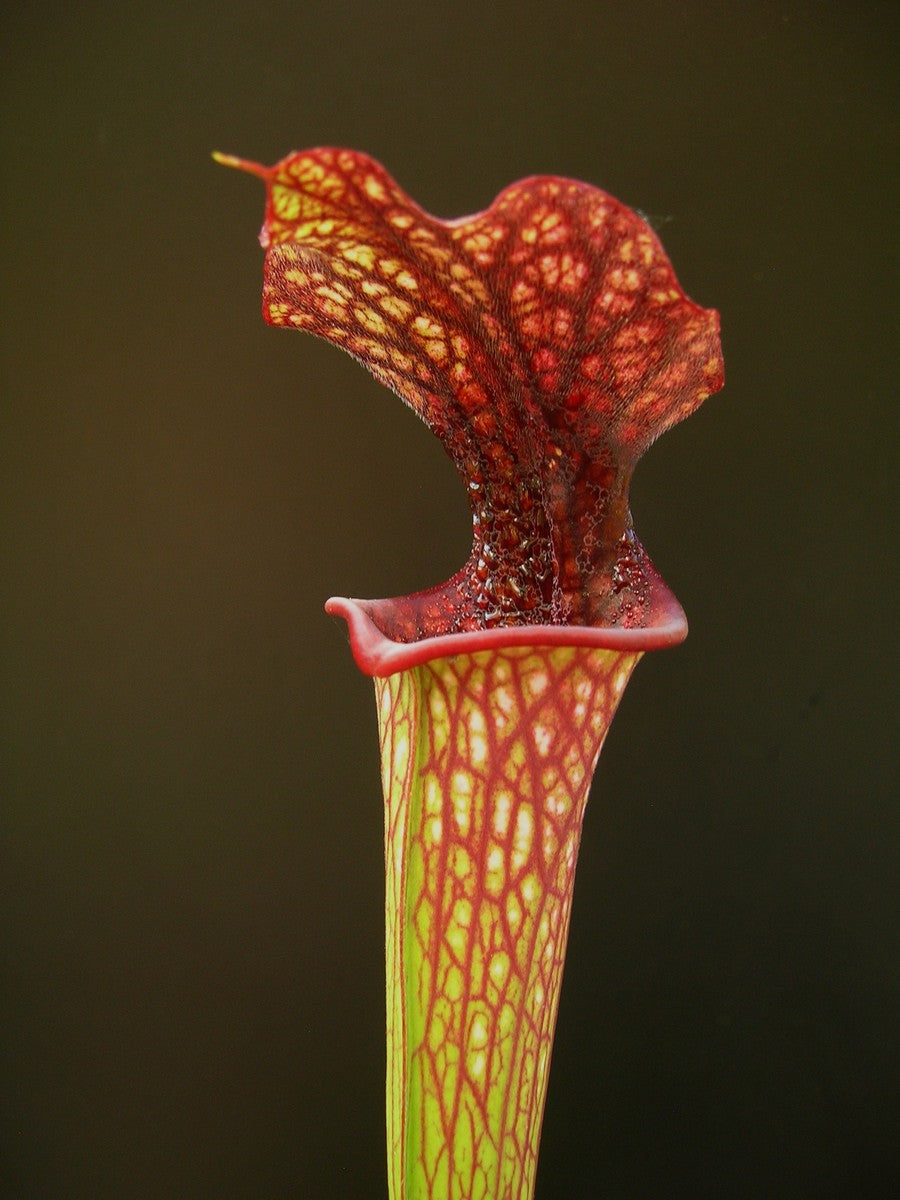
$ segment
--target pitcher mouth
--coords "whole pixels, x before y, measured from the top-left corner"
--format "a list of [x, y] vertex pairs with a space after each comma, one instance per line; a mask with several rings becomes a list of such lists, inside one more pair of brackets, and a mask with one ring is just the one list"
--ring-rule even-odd
[[410, 642], [398, 642], [387, 636], [376, 623], [372, 614], [381, 605], [390, 605], [392, 601], [372, 601], [333, 596], [325, 603], [325, 612], [346, 619], [354, 659], [362, 672], [373, 677], [383, 677], [441, 658], [512, 646], [539, 646], [582, 647], [636, 653], [676, 646], [684, 640], [688, 631], [686, 615], [673, 594], [659, 581], [653, 624], [637, 627], [574, 625], [514, 625], [429, 636]]

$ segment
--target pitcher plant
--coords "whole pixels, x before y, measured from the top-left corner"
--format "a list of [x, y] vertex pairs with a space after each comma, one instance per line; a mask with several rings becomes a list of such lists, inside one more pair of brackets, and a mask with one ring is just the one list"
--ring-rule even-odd
[[222, 154], [216, 160], [260, 176], [267, 186], [263, 315], [270, 324], [313, 332], [348, 351], [405, 401], [439, 438], [462, 476], [472, 512], [473, 542], [470, 558], [448, 582], [414, 594], [382, 600], [330, 599], [326, 610], [346, 618], [356, 663], [375, 680], [385, 806], [388, 1175], [391, 1200], [532, 1200], [583, 814], [597, 758], [623, 689], [643, 652], [679, 643], [688, 631], [682, 610], [653, 567], [632, 527], [627, 493], [635, 464], [656, 436], [691, 412], [723, 383], [718, 315], [687, 299], [655, 234], [634, 212], [594, 186], [550, 175], [528, 178], [505, 189], [483, 213], [451, 221], [435, 219], [414, 203], [379, 164], [359, 152], [320, 148], [292, 154], [270, 168]]

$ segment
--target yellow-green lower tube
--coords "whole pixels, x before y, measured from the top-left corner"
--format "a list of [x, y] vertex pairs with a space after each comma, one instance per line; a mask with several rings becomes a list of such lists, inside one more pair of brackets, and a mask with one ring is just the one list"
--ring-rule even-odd
[[580, 646], [509, 646], [434, 659], [376, 679], [386, 819], [387, 1120], [390, 1200], [528, 1200], [532, 1198], [583, 814], [596, 761], [614, 711], [640, 653]]

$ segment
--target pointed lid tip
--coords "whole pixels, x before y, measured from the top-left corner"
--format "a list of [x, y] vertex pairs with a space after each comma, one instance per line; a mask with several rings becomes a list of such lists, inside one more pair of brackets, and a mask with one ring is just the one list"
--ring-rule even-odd
[[212, 155], [213, 160], [221, 165], [239, 170], [259, 177], [266, 180], [270, 173], [270, 169], [261, 164], [232, 155], [214, 151]]

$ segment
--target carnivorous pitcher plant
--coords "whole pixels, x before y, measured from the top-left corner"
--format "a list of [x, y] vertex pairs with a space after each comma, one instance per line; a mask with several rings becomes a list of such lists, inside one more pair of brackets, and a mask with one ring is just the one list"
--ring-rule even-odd
[[391, 1200], [531, 1200], [583, 813], [597, 757], [622, 692], [641, 654], [685, 638], [685, 614], [650, 563], [632, 527], [627, 493], [636, 462], [658, 434], [691, 413], [723, 380], [717, 314], [687, 299], [654, 232], [631, 210], [595, 187], [564, 178], [535, 176], [508, 187], [481, 214], [440, 221], [419, 208], [376, 161], [340, 148], [293, 153], [271, 168], [220, 154], [217, 161], [257, 174], [266, 183], [264, 313], [270, 324], [309, 331], [347, 350], [404, 400], [438, 436], [462, 477], [472, 510], [473, 546], [467, 562], [446, 584], [387, 600], [330, 599], [326, 609], [347, 619], [355, 661], [375, 682], [385, 806], [388, 1151]]

